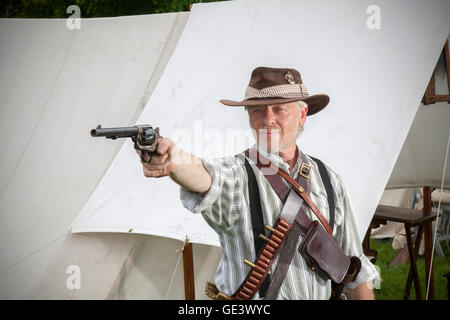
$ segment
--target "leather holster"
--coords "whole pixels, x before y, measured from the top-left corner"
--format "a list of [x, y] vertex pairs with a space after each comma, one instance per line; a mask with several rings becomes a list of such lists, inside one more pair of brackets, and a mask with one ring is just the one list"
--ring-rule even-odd
[[349, 282], [354, 281], [361, 268], [361, 260], [357, 257], [347, 257], [338, 244], [317, 221], [313, 221], [310, 225], [298, 249], [308, 264], [322, 279], [326, 280], [330, 279], [332, 282], [332, 291], [330, 300], [339, 299], [345, 286]]

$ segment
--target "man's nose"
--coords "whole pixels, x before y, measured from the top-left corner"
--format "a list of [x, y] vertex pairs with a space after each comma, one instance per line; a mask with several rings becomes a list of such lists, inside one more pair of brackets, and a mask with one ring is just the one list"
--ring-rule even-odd
[[271, 109], [269, 107], [265, 109], [264, 117], [263, 122], [265, 126], [270, 126], [274, 124], [275, 122], [275, 115]]

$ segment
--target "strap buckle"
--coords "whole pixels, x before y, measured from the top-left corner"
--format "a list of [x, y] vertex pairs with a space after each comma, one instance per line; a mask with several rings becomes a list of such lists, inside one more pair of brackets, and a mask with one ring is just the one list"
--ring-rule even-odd
[[310, 179], [311, 171], [311, 165], [310, 165], [305, 162], [303, 162], [298, 170], [299, 174], [308, 179], [309, 177]]

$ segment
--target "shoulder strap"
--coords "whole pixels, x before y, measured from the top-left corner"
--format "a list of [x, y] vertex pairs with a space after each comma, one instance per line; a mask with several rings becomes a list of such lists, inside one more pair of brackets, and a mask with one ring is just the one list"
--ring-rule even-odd
[[288, 174], [282, 170], [278, 168], [278, 174], [291, 184], [295, 191], [303, 198], [305, 202], [312, 210], [330, 236], [333, 237], [332, 230], [328, 222], [317, 207], [312, 201], [311, 199], [304, 188]]
[[326, 191], [329, 208], [329, 214], [330, 218], [329, 220], [329, 224], [332, 230], [334, 229], [335, 215], [335, 204], [333, 188], [330, 179], [328, 172], [325, 166], [322, 161], [318, 159], [311, 156], [310, 157], [317, 163], [322, 180], [323, 183]]
[[[307, 193], [303, 187], [288, 174], [281, 169], [274, 165], [267, 159], [258, 152], [256, 153], [256, 159], [249, 158], [254, 161], [259, 169], [264, 168], [270, 168], [269, 173], [263, 173], [266, 178], [273, 189], [278, 195], [283, 203], [284, 203], [286, 199], [289, 192], [289, 188], [287, 188], [281, 180], [281, 176], [285, 179], [304, 200], [313, 212], [330, 235], [332, 238], [333, 236], [332, 228], [331, 228], [328, 222], [317, 207], [312, 201]], [[283, 191], [283, 187], [287, 191], [284, 195], [280, 194], [280, 191]], [[249, 154], [248, 148], [244, 153], [248, 156]], [[264, 164], [260, 163], [260, 159], [264, 159]], [[276, 172], [279, 174], [274, 174]]]
[[[246, 169], [248, 178], [248, 187], [250, 204], [251, 220], [254, 242], [255, 256], [260, 251], [264, 244], [264, 241], [258, 236], [261, 234], [265, 234], [264, 222], [258, 185], [253, 171], [247, 159], [244, 156], [245, 160], [244, 164]], [[264, 297], [270, 282], [270, 276], [269, 274], [259, 289], [260, 297]]]

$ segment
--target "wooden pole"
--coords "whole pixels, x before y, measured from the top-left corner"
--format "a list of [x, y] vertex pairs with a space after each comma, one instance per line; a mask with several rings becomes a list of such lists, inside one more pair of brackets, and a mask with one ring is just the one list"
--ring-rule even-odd
[[[444, 60], [446, 69], [448, 86], [449, 96], [450, 94], [450, 59], [449, 44], [447, 39], [444, 48]], [[450, 104], [450, 100], [446, 102]]]
[[[433, 222], [429, 222], [424, 225], [424, 230], [425, 252], [425, 264], [426, 288], [428, 288], [428, 278], [430, 281], [428, 299], [434, 300], [434, 281], [433, 268], [430, 269], [433, 246], [432, 223]], [[423, 206], [423, 210], [425, 215], [430, 215], [432, 211], [431, 194], [431, 187], [423, 187], [423, 195], [424, 199]]]
[[192, 243], [188, 243], [185, 244], [183, 251], [183, 256], [184, 276], [185, 298], [187, 300], [195, 300], [195, 294], [194, 275], [193, 254]]

